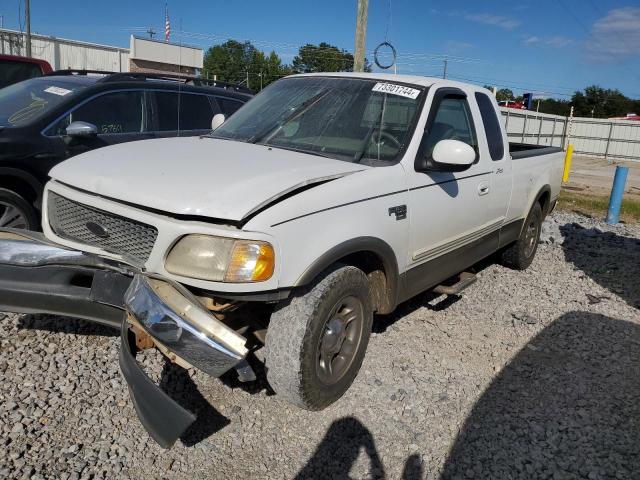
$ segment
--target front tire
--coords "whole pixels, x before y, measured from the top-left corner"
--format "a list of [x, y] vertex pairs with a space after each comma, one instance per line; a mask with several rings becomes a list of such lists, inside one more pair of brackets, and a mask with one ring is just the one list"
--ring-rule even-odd
[[542, 222], [542, 209], [539, 203], [536, 202], [532, 208], [523, 226], [520, 236], [518, 240], [505, 249], [502, 254], [502, 263], [507, 267], [518, 270], [523, 270], [530, 266], [536, 254], [540, 237]]
[[363, 361], [372, 327], [373, 313], [369, 283], [366, 275], [360, 269], [350, 266], [336, 266], [325, 273], [301, 295], [294, 298], [272, 314], [266, 337], [266, 357], [265, 362], [268, 381], [277, 394], [292, 404], [308, 410], [321, 410], [341, 398], [355, 379]]
[[0, 228], [15, 228], [31, 230], [37, 230], [39, 227], [38, 215], [34, 207], [25, 199], [20, 195], [9, 189], [0, 188]]

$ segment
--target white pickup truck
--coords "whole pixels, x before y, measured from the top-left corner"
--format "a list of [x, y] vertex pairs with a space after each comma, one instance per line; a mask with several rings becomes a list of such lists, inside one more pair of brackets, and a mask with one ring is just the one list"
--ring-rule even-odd
[[320, 410], [339, 399], [354, 381], [363, 360], [375, 314], [388, 314], [407, 299], [429, 289], [455, 295], [476, 278], [465, 269], [497, 251], [507, 265], [524, 270], [535, 256], [542, 219], [553, 208], [560, 190], [563, 155], [560, 148], [509, 144], [494, 99], [486, 89], [441, 79], [398, 75], [345, 73], [290, 76], [271, 85], [209, 135], [203, 137], [148, 140], [96, 150], [65, 161], [52, 169], [44, 197], [43, 234], [4, 230], [0, 235], [0, 308], [7, 311], [64, 314], [122, 327], [120, 364], [142, 423], [157, 442], [168, 448], [196, 418], [148, 379], [134, 358], [138, 349], [156, 347], [170, 360], [188, 368], [194, 367], [216, 377], [235, 367], [242, 381], [255, 378], [247, 357], [261, 350], [269, 383], [279, 396], [307, 410]]

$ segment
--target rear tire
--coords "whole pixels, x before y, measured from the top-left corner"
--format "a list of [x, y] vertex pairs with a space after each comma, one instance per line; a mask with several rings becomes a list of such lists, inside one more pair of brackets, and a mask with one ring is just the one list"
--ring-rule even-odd
[[542, 209], [539, 203], [536, 202], [532, 208], [523, 226], [519, 239], [508, 247], [502, 253], [502, 264], [510, 268], [518, 270], [523, 270], [530, 266], [534, 258], [537, 251], [540, 236], [542, 221]]
[[38, 230], [40, 225], [38, 213], [35, 209], [29, 202], [16, 192], [4, 188], [0, 188], [0, 228], [20, 228], [30, 230]]
[[368, 277], [357, 267], [339, 265], [329, 270], [309, 287], [302, 295], [295, 297], [272, 314], [266, 337], [266, 357], [265, 362], [268, 381], [277, 394], [292, 404], [308, 410], [321, 410], [341, 398], [355, 379], [363, 361], [372, 327], [373, 316]]

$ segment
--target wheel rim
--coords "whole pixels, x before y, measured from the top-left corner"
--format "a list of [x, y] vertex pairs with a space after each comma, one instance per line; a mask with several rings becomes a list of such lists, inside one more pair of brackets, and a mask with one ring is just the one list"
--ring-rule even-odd
[[536, 244], [537, 243], [539, 224], [533, 219], [527, 226], [524, 241], [525, 245], [524, 252], [527, 258], [531, 256], [535, 250]]
[[317, 374], [320, 381], [325, 384], [330, 385], [334, 384], [342, 378], [352, 365], [361, 340], [364, 321], [364, 309], [361, 301], [353, 296], [348, 296], [337, 302], [324, 325], [318, 344], [317, 367]]
[[0, 227], [5, 228], [20, 228], [24, 229], [28, 228], [27, 214], [11, 203], [0, 201]]

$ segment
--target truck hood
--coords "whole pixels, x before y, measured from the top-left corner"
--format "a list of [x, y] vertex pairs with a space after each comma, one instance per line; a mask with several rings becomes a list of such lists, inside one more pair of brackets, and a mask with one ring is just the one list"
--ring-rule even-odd
[[362, 165], [281, 149], [220, 139], [189, 137], [158, 139], [127, 143], [99, 149], [74, 157], [54, 167], [49, 174], [52, 178], [73, 187], [106, 197], [178, 215], [188, 215], [239, 221], [291, 192], [368, 168]]

